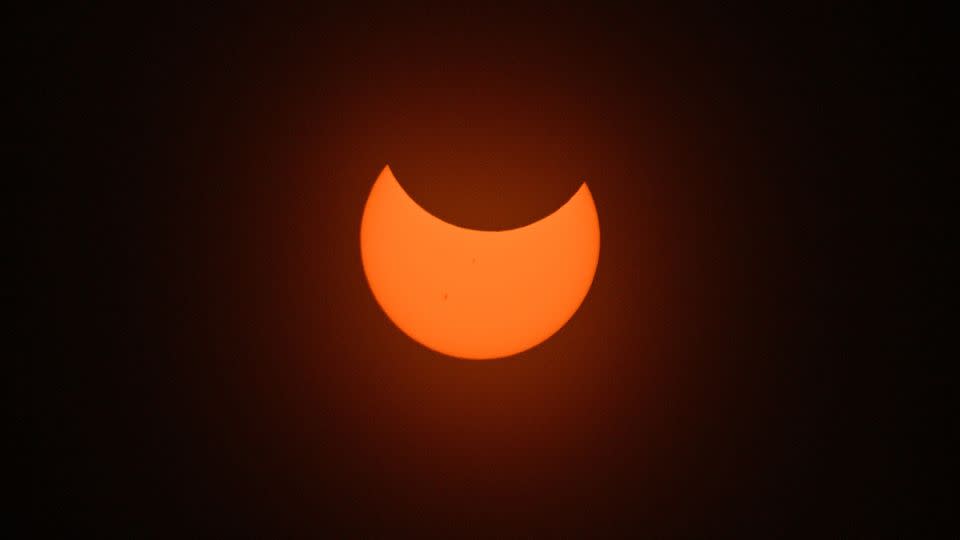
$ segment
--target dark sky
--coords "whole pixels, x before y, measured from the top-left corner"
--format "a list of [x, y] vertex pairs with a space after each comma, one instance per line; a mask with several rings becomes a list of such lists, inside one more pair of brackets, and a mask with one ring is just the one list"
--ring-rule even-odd
[[[17, 468], [30, 478], [17, 493], [33, 528], [132, 537], [445, 536], [768, 536], [934, 531], [947, 500], [930, 495], [926, 465], [947, 454], [926, 442], [935, 432], [928, 418], [950, 387], [927, 360], [940, 356], [935, 341], [945, 272], [925, 245], [943, 237], [944, 215], [929, 206], [926, 167], [947, 155], [947, 139], [934, 137], [939, 76], [947, 69], [931, 54], [945, 43], [936, 14], [814, 4], [782, 9], [659, 9], [412, 7], [294, 10], [55, 7], [14, 16], [14, 154], [24, 171], [14, 180], [14, 274], [6, 289], [16, 311], [11, 377]], [[601, 258], [590, 295], [565, 328], [541, 346], [506, 360], [467, 363], [426, 350], [402, 334], [380, 311], [364, 281], [359, 256], [359, 223], [364, 200], [379, 171], [388, 163], [411, 196], [434, 215], [466, 227], [501, 230], [536, 221], [564, 203], [585, 179], [596, 199], [601, 227]]]

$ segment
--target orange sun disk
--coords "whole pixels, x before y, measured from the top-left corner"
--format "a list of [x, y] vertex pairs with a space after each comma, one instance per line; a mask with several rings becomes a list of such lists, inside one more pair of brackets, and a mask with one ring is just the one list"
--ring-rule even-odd
[[506, 231], [482, 231], [463, 228], [444, 222], [417, 205], [401, 187], [388, 166], [383, 169], [371, 191], [362, 216], [360, 236], [362, 264], [372, 293], [388, 317], [407, 335], [429, 348], [451, 356], [469, 359], [489, 359], [513, 355], [539, 344], [559, 330], [574, 314], [589, 291], [598, 262], [600, 241], [599, 222], [593, 198], [585, 182], [567, 203], [552, 214], [530, 225]]

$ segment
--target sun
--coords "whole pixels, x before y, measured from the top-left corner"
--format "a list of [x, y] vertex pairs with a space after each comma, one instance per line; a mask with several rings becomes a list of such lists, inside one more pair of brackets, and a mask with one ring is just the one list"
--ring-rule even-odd
[[364, 209], [360, 229], [360, 245], [363, 268], [373, 296], [391, 321], [410, 337], [424, 346], [450, 356], [476, 360], [498, 358], [517, 354], [539, 344], [561, 329], [579, 308], [591, 286], [599, 259], [600, 229], [596, 207], [586, 183], [559, 209], [535, 223], [506, 231], [482, 231], [463, 228], [440, 220], [423, 209], [404, 191], [387, 165], [373, 185]]

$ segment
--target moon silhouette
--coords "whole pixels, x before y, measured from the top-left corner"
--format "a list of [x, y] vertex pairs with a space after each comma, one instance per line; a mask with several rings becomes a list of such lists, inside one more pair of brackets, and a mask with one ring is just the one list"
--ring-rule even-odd
[[449, 356], [475, 360], [498, 358], [517, 354], [543, 342], [564, 326], [581, 305], [591, 286], [599, 259], [600, 233], [596, 206], [585, 182], [563, 206], [537, 222], [511, 230], [485, 231], [463, 228], [440, 220], [422, 208], [404, 191], [387, 165], [372, 186], [361, 220], [360, 239], [362, 265], [373, 296], [391, 321], [412, 339], [429, 348]]

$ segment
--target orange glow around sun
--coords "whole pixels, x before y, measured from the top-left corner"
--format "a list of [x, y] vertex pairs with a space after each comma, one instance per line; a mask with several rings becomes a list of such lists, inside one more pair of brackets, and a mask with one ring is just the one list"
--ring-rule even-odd
[[600, 242], [599, 222], [594, 201], [585, 182], [567, 203], [547, 217], [530, 225], [506, 231], [482, 231], [463, 228], [445, 222], [428, 213], [408, 196], [387, 166], [383, 169], [370, 192], [361, 221], [360, 241], [363, 267], [372, 293], [388, 317], [407, 335], [429, 348], [451, 356], [469, 359], [489, 359], [513, 355], [539, 344], [559, 330], [574, 314], [589, 291], [598, 262]]

